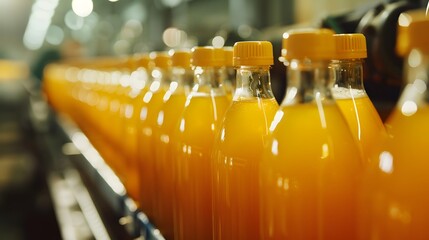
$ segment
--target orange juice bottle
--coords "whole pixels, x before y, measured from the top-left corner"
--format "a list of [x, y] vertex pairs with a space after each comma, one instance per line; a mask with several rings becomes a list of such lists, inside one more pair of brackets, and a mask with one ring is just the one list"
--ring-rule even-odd
[[124, 156], [127, 160], [126, 173], [127, 171], [127, 182], [124, 184], [131, 198], [135, 200], [138, 205], [141, 199], [140, 192], [140, 187], [137, 143], [138, 139], [137, 137], [138, 125], [140, 114], [138, 109], [141, 109], [141, 105], [142, 99], [148, 87], [148, 76], [150, 59], [148, 54], [138, 54], [133, 56], [135, 66], [130, 76], [130, 89], [127, 94], [127, 98], [121, 115], [123, 127], [123, 140], [124, 144], [123, 146]]
[[381, 139], [386, 133], [383, 123], [374, 106], [366, 93], [363, 82], [363, 59], [367, 57], [365, 36], [362, 34], [336, 34], [334, 36], [336, 47], [336, 54], [335, 59], [329, 64], [334, 81], [332, 92], [337, 104], [345, 117], [354, 136], [362, 152], [364, 162], [367, 163], [374, 146], [379, 143]]
[[273, 52], [271, 43], [263, 41], [237, 42], [234, 46], [234, 64], [237, 68], [237, 84], [232, 104], [227, 110], [214, 143], [212, 159], [214, 165], [213, 170], [213, 193], [214, 239], [256, 239], [259, 234], [259, 197], [259, 164], [269, 130], [269, 125], [279, 107], [271, 90], [269, 67], [273, 64]]
[[48, 103], [58, 112], [64, 113], [68, 112], [68, 104], [67, 98], [69, 94], [69, 82], [66, 78], [66, 72], [68, 68], [66, 65], [62, 64], [55, 63], [51, 63], [44, 68], [44, 76], [42, 88], [44, 94], [47, 99]]
[[162, 52], [152, 52], [150, 56], [154, 64], [151, 74], [152, 81], [148, 90], [143, 97], [143, 102], [140, 110], [138, 130], [138, 151], [140, 175], [141, 197], [141, 203], [142, 209], [155, 224], [157, 224], [156, 202], [158, 201], [155, 192], [157, 191], [155, 173], [155, 156], [153, 131], [156, 126], [159, 112], [163, 104], [163, 97], [170, 81], [169, 72], [171, 64], [170, 56], [166, 53]]
[[368, 172], [365, 176], [364, 181], [360, 207], [360, 239], [429, 239], [428, 217], [429, 213], [429, 192], [426, 187], [429, 183], [429, 151], [427, 137], [429, 133], [428, 123], [429, 119], [428, 91], [429, 61], [429, 19], [426, 15], [424, 10], [415, 10], [400, 14], [398, 21], [399, 26], [397, 33], [396, 52], [402, 56], [407, 56], [404, 60], [405, 77], [408, 83], [403, 91], [395, 109], [387, 120], [386, 124], [389, 136], [384, 143], [372, 156]]
[[226, 109], [230, 103], [225, 94], [220, 78], [216, 77], [217, 65], [214, 54], [214, 49], [211, 47], [194, 47], [192, 51], [191, 61], [194, 68], [194, 85], [191, 92], [188, 96], [182, 113], [175, 131], [176, 147], [174, 153], [175, 158], [174, 163], [175, 168], [174, 173], [176, 181], [175, 203], [174, 232], [174, 239], [211, 239], [213, 234], [212, 227], [212, 173], [211, 154], [215, 133]]
[[171, 83], [163, 98], [164, 103], [158, 114], [157, 125], [154, 131], [155, 165], [155, 170], [157, 186], [157, 211], [160, 219], [157, 225], [163, 235], [167, 239], [173, 239], [173, 203], [174, 191], [173, 156], [174, 158], [173, 147], [174, 141], [173, 137], [174, 131], [185, 105], [186, 97], [190, 90], [193, 80], [193, 72], [191, 68], [190, 61], [191, 54], [189, 50], [177, 50], [171, 52], [172, 69], [171, 70]]
[[115, 148], [122, 152], [123, 146], [123, 138], [122, 140], [123, 126], [121, 117], [124, 110], [125, 112], [124, 105], [126, 101], [127, 95], [130, 89], [130, 71], [127, 65], [126, 59], [120, 58], [115, 61], [115, 65], [111, 70], [112, 77], [118, 79], [116, 80], [118, 83], [116, 88], [114, 91], [114, 99], [113, 99], [115, 106], [115, 110], [111, 113], [112, 117], [110, 120], [110, 131], [114, 131], [114, 139], [112, 139], [112, 144], [113, 142]]
[[[109, 83], [105, 93], [107, 98], [107, 107], [104, 114], [99, 116], [92, 114], [91, 118], [94, 126], [98, 124], [101, 116], [105, 117], [104, 119], [102, 133], [103, 139], [99, 140], [103, 142], [100, 151], [101, 155], [109, 164], [121, 180], [125, 180], [126, 172], [121, 153], [121, 144], [120, 140], [122, 137], [122, 127], [120, 115], [122, 99], [125, 85], [124, 78], [125, 73], [123, 72], [117, 59], [112, 59], [112, 63], [105, 67], [102, 67], [106, 73], [109, 79]], [[95, 112], [90, 111], [90, 114]]]
[[228, 97], [231, 101], [235, 91], [235, 83], [236, 71], [233, 65], [233, 47], [223, 47], [224, 52], [225, 64], [224, 62], [225, 72], [225, 79], [223, 83], [225, 87], [227, 97]]
[[362, 172], [363, 166], [359, 151], [345, 119], [332, 97], [331, 88], [332, 82], [329, 77], [328, 62], [332, 57], [335, 49], [333, 31], [325, 29], [316, 30], [307, 29], [286, 32], [283, 36], [283, 47], [282, 52], [287, 68], [287, 88], [285, 97], [270, 126], [271, 135], [261, 162], [261, 184], [260, 193], [261, 201], [260, 230], [262, 239], [351, 239], [356, 239], [356, 209], [357, 188]]

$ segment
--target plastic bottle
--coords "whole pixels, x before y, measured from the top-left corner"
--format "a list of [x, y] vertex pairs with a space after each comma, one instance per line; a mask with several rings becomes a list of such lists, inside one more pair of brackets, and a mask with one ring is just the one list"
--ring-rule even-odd
[[429, 239], [428, 217], [429, 213], [429, 191], [427, 187], [429, 183], [429, 151], [427, 138], [429, 134], [429, 112], [428, 97], [429, 57], [429, 19], [426, 15], [424, 9], [402, 13], [398, 20], [399, 25], [397, 35], [396, 52], [401, 56], [406, 57], [404, 63], [405, 77], [408, 83], [404, 89], [396, 106], [386, 123], [389, 136], [381, 147], [372, 155], [371, 164], [364, 180], [360, 209], [360, 239]]
[[190, 50], [176, 50], [170, 52], [172, 64], [170, 85], [163, 98], [164, 103], [158, 114], [157, 123], [154, 133], [155, 140], [154, 141], [156, 163], [155, 164], [155, 172], [157, 183], [157, 192], [158, 198], [157, 207], [160, 219], [157, 226], [160, 230], [166, 239], [173, 239], [174, 232], [173, 221], [174, 213], [173, 215], [174, 195], [174, 174], [173, 157], [174, 131], [178, 123], [180, 117], [185, 106], [186, 98], [191, 89], [193, 82], [193, 72], [191, 68], [190, 61], [191, 55]]
[[316, 30], [307, 29], [286, 32], [283, 36], [282, 56], [286, 59], [288, 84], [285, 97], [270, 127], [271, 135], [265, 150], [264, 158], [261, 163], [261, 186], [260, 190], [261, 202], [261, 239], [331, 239], [347, 239], [352, 240], [356, 238], [357, 190], [363, 167], [358, 148], [342, 114], [332, 97], [331, 88], [333, 83], [329, 77], [328, 62], [332, 59], [335, 48], [332, 30], [323, 29]]
[[237, 42], [234, 46], [234, 64], [237, 68], [236, 89], [232, 104], [227, 110], [214, 143], [213, 152], [214, 171], [213, 176], [214, 188], [214, 239], [255, 239], [255, 236], [259, 236], [259, 164], [269, 130], [269, 125], [278, 109], [278, 105], [271, 90], [270, 74], [269, 69], [273, 62], [273, 50], [271, 42], [259, 41], [252, 42]]
[[232, 101], [233, 96], [235, 91], [235, 85], [236, 71], [233, 65], [233, 47], [223, 47], [225, 59], [224, 68], [225, 66], [225, 77], [224, 84], [226, 92], [226, 94], [231, 101]]
[[138, 155], [138, 148], [137, 144], [138, 140], [137, 134], [138, 130], [138, 125], [140, 114], [139, 110], [141, 108], [143, 100], [142, 99], [148, 88], [148, 82], [149, 65], [151, 64], [149, 54], [136, 54], [130, 58], [132, 58], [133, 67], [131, 67], [132, 71], [130, 75], [130, 88], [127, 94], [127, 98], [123, 105], [121, 115], [123, 127], [123, 156], [127, 159], [126, 174], [127, 182], [124, 184], [130, 196], [138, 205], [141, 199], [139, 174]]
[[139, 112], [140, 113], [138, 139], [138, 151], [141, 186], [141, 203], [142, 209], [155, 224], [156, 225], [158, 216], [156, 212], [156, 205], [157, 200], [156, 195], [157, 188], [155, 174], [155, 153], [153, 131], [156, 126], [159, 112], [163, 104], [163, 96], [170, 83], [170, 75], [171, 60], [169, 55], [165, 52], [154, 52], [150, 54], [153, 60], [154, 66], [151, 72], [152, 81], [148, 90], [145, 94], [143, 98], [142, 106]]
[[175, 173], [176, 178], [175, 209], [175, 219], [174, 223], [175, 229], [175, 239], [211, 239], [213, 234], [212, 227], [212, 170], [211, 155], [215, 134], [225, 111], [230, 103], [225, 94], [225, 91], [220, 80], [216, 75], [217, 61], [212, 47], [196, 47], [192, 49], [191, 63], [194, 69], [194, 84], [191, 93], [188, 95], [183, 112], [180, 118], [175, 135], [177, 140], [175, 154]]
[[336, 34], [334, 36], [336, 47], [336, 56], [329, 66], [334, 80], [334, 85], [332, 92], [337, 104], [345, 117], [354, 136], [359, 145], [363, 155], [364, 164], [368, 164], [370, 155], [373, 150], [375, 145], [379, 143], [386, 133], [383, 123], [377, 111], [365, 91], [363, 80], [363, 62], [367, 55], [365, 35], [361, 34]]

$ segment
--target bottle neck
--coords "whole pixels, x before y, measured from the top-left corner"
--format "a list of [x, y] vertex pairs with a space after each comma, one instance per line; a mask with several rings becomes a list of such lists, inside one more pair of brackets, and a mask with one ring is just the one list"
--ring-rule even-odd
[[335, 60], [331, 61], [330, 65], [329, 65], [331, 76], [334, 82], [334, 88], [342, 88], [353, 89], [364, 90], [363, 79], [363, 59], [347, 59], [345, 60]]
[[170, 91], [173, 92], [182, 92], [189, 93], [191, 86], [192, 88], [194, 74], [192, 70], [193, 69], [188, 69], [180, 67], [173, 67], [171, 72], [171, 76]]
[[192, 89], [193, 92], [215, 95], [225, 95], [224, 87], [223, 89], [222, 85], [223, 82], [222, 71], [220, 68], [214, 67], [199, 67], [199, 66], [194, 68], [194, 85]]
[[328, 61], [318, 60], [320, 61], [312, 61], [308, 59], [303, 60], [291, 60], [286, 62], [287, 68], [287, 78], [288, 82], [285, 96], [281, 105], [289, 105], [311, 103], [315, 103], [318, 101], [333, 101], [331, 92], [332, 82], [329, 76]]
[[261, 98], [265, 98], [270, 99], [274, 97], [271, 87], [271, 82], [270, 75], [269, 66], [242, 66], [237, 69], [236, 74], [236, 88], [233, 99], [235, 101], [244, 98], [255, 98], [253, 97]]
[[236, 86], [236, 71], [234, 67], [230, 66], [229, 66], [225, 68], [226, 76], [225, 82], [230, 85], [232, 86]]

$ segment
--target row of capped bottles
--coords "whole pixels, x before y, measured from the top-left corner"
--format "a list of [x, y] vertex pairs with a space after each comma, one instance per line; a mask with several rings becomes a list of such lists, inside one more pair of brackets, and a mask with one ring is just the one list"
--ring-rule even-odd
[[270, 81], [270, 67], [274, 62], [272, 44], [264, 41], [238, 42], [231, 48], [195, 47], [191, 50], [180, 50], [133, 55], [127, 58], [115, 59], [110, 58], [52, 64], [46, 68], [44, 87], [48, 100], [57, 111], [67, 114], [76, 122], [124, 183], [129, 194], [168, 239], [424, 239], [429, 237], [424, 219], [429, 211], [428, 194], [425, 190], [428, 153], [423, 146], [429, 133], [424, 123], [426, 116], [426, 96], [429, 34], [425, 31], [429, 25], [429, 20], [421, 10], [402, 14], [400, 18], [397, 43], [398, 53], [407, 57], [406, 76], [409, 82], [404, 91], [396, 109], [384, 125], [367, 95], [363, 83], [363, 62], [366, 57], [366, 40], [362, 34], [335, 34], [329, 29], [304, 29], [287, 31], [283, 36], [281, 60], [285, 65], [288, 82], [285, 97], [279, 106], [272, 93]]

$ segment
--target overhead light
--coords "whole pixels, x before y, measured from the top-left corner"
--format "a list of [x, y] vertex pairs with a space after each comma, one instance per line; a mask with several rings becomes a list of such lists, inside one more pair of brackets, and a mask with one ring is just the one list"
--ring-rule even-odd
[[221, 48], [223, 47], [225, 43], [225, 39], [221, 36], [215, 36], [212, 40], [212, 44], [214, 48]]
[[187, 35], [185, 31], [175, 28], [171, 27], [164, 30], [163, 35], [162, 37], [163, 41], [167, 46], [172, 48], [181, 46], [185, 41], [186, 43]]
[[23, 42], [26, 47], [31, 50], [36, 50], [42, 47], [44, 41], [50, 25], [51, 24], [51, 20], [53, 16], [59, 0], [36, 0], [33, 5], [32, 9], [23, 38]]
[[75, 13], [77, 15], [81, 17], [86, 17], [90, 15], [92, 13], [93, 9], [93, 4], [92, 0], [72, 0], [72, 9]]

